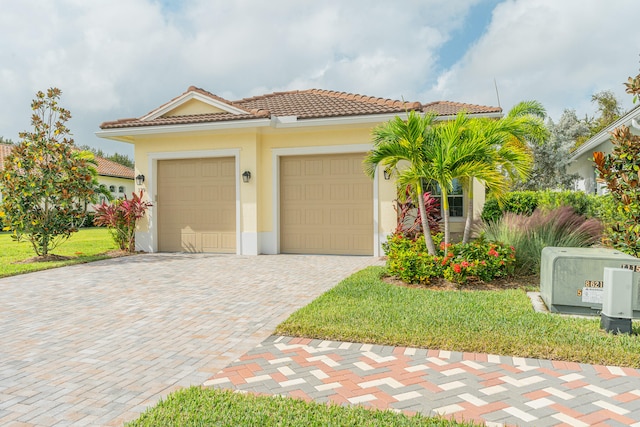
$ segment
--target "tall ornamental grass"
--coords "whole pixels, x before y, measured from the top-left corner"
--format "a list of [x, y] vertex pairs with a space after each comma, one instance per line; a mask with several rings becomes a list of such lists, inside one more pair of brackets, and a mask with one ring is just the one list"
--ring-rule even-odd
[[543, 248], [548, 246], [563, 247], [588, 247], [601, 241], [603, 227], [600, 221], [593, 218], [589, 219], [576, 213], [572, 207], [563, 206], [558, 208], [549, 210], [536, 209], [531, 216], [521, 215], [508, 212], [499, 220], [482, 224], [481, 231], [486, 239], [506, 244], [515, 248], [516, 259], [515, 268], [517, 274], [525, 274], [538, 273], [540, 268], [541, 254]]

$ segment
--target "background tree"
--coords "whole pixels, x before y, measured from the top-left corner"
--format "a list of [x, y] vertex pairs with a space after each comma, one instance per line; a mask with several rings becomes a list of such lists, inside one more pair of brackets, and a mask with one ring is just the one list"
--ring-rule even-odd
[[107, 154], [101, 149], [89, 146], [90, 145], [82, 145], [78, 147], [79, 149], [92, 152], [95, 156], [104, 158], [128, 167], [130, 168], [134, 168], [134, 162], [131, 158], [126, 155], [118, 153], [111, 154]]
[[[640, 136], [634, 135], [627, 126], [622, 125], [612, 132], [611, 139], [613, 146], [612, 153], [606, 155], [602, 152], [594, 152], [594, 159], [600, 178], [606, 182], [615, 204], [615, 208], [620, 219], [612, 226], [608, 237], [615, 248], [634, 256], [640, 256]], [[640, 95], [640, 73], [634, 78], [629, 77], [626, 87], [626, 92], [634, 96], [634, 103]]]
[[577, 139], [582, 136], [588, 135], [590, 131], [588, 126], [585, 122], [578, 119], [575, 110], [566, 109], [556, 124], [550, 117], [546, 124], [550, 137], [528, 142], [533, 156], [533, 166], [529, 178], [516, 184], [514, 188], [520, 190], [569, 189], [573, 188], [573, 183], [580, 177], [576, 174], [567, 174], [566, 170], [569, 163], [570, 153]]
[[3, 189], [2, 209], [4, 217], [5, 230], [10, 230], [17, 241], [26, 240], [31, 243], [37, 255], [45, 257], [59, 244], [66, 239], [82, 225], [85, 219], [87, 204], [96, 202], [96, 190], [98, 186], [96, 165], [92, 153], [76, 149], [65, 123], [71, 118], [70, 112], [57, 104], [62, 92], [56, 88], [49, 88], [46, 94], [39, 91], [31, 105], [33, 131], [20, 133], [21, 140], [14, 148], [9, 157], [5, 159], [5, 169], [0, 182]]
[[11, 139], [5, 138], [2, 136], [0, 136], [0, 144], [5, 144], [12, 145], [15, 143]]
[[597, 115], [592, 117], [586, 116], [583, 122], [588, 126], [588, 132], [580, 135], [576, 138], [573, 149], [576, 149], [589, 139], [617, 120], [625, 114], [618, 100], [613, 92], [609, 90], [603, 90], [592, 95], [591, 102], [597, 104]]

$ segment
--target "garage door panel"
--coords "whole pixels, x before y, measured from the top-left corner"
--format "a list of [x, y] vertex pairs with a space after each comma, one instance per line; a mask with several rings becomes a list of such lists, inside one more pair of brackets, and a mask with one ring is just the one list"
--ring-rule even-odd
[[373, 251], [373, 182], [362, 172], [362, 161], [365, 154], [337, 154], [332, 155], [294, 156], [280, 158], [280, 252], [287, 253], [331, 254], [354, 254], [371, 255]]
[[315, 159], [311, 160], [304, 160], [304, 176], [323, 176], [323, 170], [324, 162], [320, 159]]
[[158, 162], [158, 247], [160, 251], [213, 252], [235, 253], [236, 239], [235, 158], [212, 158], [208, 159], [188, 159], [162, 160]]
[[321, 184], [305, 184], [303, 193], [304, 195], [304, 200], [311, 201], [320, 201], [324, 199], [324, 186]]

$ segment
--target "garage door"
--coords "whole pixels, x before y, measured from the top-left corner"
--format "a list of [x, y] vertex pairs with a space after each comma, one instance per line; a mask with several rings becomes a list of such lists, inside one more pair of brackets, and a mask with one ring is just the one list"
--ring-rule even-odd
[[280, 157], [280, 251], [284, 253], [373, 255], [373, 181], [363, 173], [362, 162], [364, 154], [352, 154], [320, 155]]
[[158, 220], [158, 250], [168, 252], [203, 252], [236, 253], [236, 199], [235, 158], [214, 158], [167, 160], [158, 161], [158, 196], [157, 200]]

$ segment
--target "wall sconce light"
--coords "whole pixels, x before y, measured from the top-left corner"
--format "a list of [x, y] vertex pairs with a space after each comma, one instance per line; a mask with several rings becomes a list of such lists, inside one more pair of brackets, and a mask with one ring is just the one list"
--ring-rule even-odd
[[145, 176], [142, 174], [140, 174], [136, 176], [135, 179], [137, 185], [142, 185], [145, 181]]
[[383, 173], [385, 181], [386, 180], [390, 180], [391, 176], [391, 171], [387, 169], [384, 169]]
[[244, 171], [242, 175], [242, 179], [244, 183], [248, 183], [250, 181], [251, 177], [251, 172], [249, 171]]

